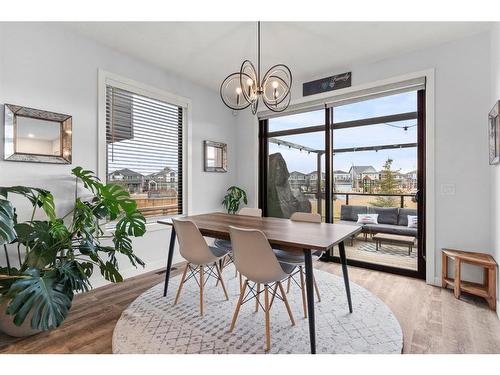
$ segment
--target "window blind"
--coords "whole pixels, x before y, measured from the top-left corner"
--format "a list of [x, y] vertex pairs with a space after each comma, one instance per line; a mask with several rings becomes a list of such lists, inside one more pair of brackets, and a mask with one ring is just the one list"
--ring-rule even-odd
[[106, 85], [106, 132], [107, 154], [107, 182], [118, 184], [125, 188], [137, 202], [139, 210], [146, 216], [160, 216], [181, 214], [183, 205], [182, 194], [183, 175], [182, 177], [183, 108], [169, 103], [141, 95], [115, 87]]

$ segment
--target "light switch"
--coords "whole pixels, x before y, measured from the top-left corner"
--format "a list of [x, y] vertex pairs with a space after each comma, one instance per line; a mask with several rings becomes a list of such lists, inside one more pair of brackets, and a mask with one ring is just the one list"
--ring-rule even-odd
[[455, 184], [441, 184], [441, 186], [440, 190], [442, 195], [455, 195]]

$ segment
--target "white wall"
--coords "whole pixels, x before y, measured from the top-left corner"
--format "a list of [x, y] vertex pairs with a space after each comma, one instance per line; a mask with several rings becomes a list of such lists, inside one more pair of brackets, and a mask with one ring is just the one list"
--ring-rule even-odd
[[[491, 244], [492, 252], [497, 264], [500, 264], [500, 165], [490, 166], [491, 184], [491, 218], [490, 222], [491, 226]], [[490, 106], [500, 99], [500, 25], [496, 23], [491, 32], [491, 89]], [[500, 291], [500, 281], [497, 273], [497, 313], [500, 318], [500, 303], [499, 299]]]
[[[110, 49], [73, 33], [56, 24], [30, 23], [0, 23], [0, 104], [9, 103], [73, 115], [73, 164], [68, 166], [0, 161], [0, 186], [18, 185], [30, 185], [46, 188], [54, 193], [60, 214], [70, 209], [75, 181], [70, 176], [70, 171], [75, 165], [97, 171], [97, 88], [98, 68], [192, 99], [192, 192], [192, 212], [206, 212], [220, 209], [220, 203], [227, 187], [235, 183], [236, 177], [234, 116], [221, 103], [217, 92], [209, 90], [158, 68]], [[169, 229], [163, 228], [156, 233], [157, 226], [149, 226], [150, 233], [135, 243], [136, 251], [147, 263], [150, 270], [164, 266], [169, 235]], [[228, 143], [229, 173], [203, 173], [202, 156], [202, 142], [206, 139]], [[131, 275], [135, 273], [125, 262], [122, 267], [124, 274]], [[21, 211], [21, 216], [28, 209], [26, 204]], [[3, 127], [0, 128], [0, 139], [3, 139]], [[3, 105], [0, 114], [3, 119]], [[3, 143], [0, 150], [3, 156]]]
[[[441, 264], [440, 249], [444, 247], [454, 247], [462, 249], [489, 252], [491, 243], [488, 221], [490, 210], [490, 194], [487, 143], [487, 129], [485, 117], [489, 109], [489, 35], [485, 33], [454, 42], [366, 65], [356, 65], [334, 68], [327, 72], [318, 72], [304, 79], [310, 80], [349, 70], [353, 73], [352, 86], [364, 84], [410, 73], [435, 68], [435, 191], [427, 193], [435, 196], [436, 227], [435, 240], [435, 275], [440, 276]], [[242, 172], [257, 169], [257, 143], [248, 141], [256, 131], [255, 120], [246, 114], [240, 114], [238, 120], [238, 150], [248, 157], [238, 160], [238, 183], [248, 189], [252, 189], [251, 198], [256, 199], [256, 175]], [[442, 195], [439, 186], [450, 183], [456, 185], [456, 194], [452, 196]], [[464, 276], [473, 280], [481, 280], [479, 270], [466, 267]], [[301, 84], [305, 80], [296, 80], [293, 90], [292, 100], [301, 98]]]

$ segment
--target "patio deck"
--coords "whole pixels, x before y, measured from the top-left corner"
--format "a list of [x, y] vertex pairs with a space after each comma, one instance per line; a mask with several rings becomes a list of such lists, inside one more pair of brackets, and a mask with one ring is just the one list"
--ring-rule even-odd
[[[348, 259], [372, 263], [387, 266], [416, 271], [417, 269], [417, 250], [415, 247], [409, 257], [408, 255], [408, 246], [396, 245], [382, 244], [378, 252], [375, 249], [375, 242], [368, 238], [366, 242], [365, 241], [363, 235], [359, 235], [353, 242], [353, 246], [348, 240], [346, 243], [346, 255]], [[334, 255], [338, 257], [338, 249], [334, 249]]]

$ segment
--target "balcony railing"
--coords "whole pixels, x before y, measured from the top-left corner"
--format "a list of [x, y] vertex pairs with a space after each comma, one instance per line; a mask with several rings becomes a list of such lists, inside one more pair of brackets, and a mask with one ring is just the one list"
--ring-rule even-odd
[[345, 196], [346, 198], [346, 205], [349, 205], [349, 197], [352, 196], [362, 196], [385, 197], [399, 197], [400, 207], [400, 208], [404, 208], [405, 206], [405, 197], [411, 197], [413, 202], [416, 196], [413, 192], [413, 194], [409, 193], [406, 194], [402, 193], [391, 194], [385, 193], [365, 193], [349, 192], [345, 192], [347, 193], [341, 192], [343, 193], [334, 193], [335, 196]]

